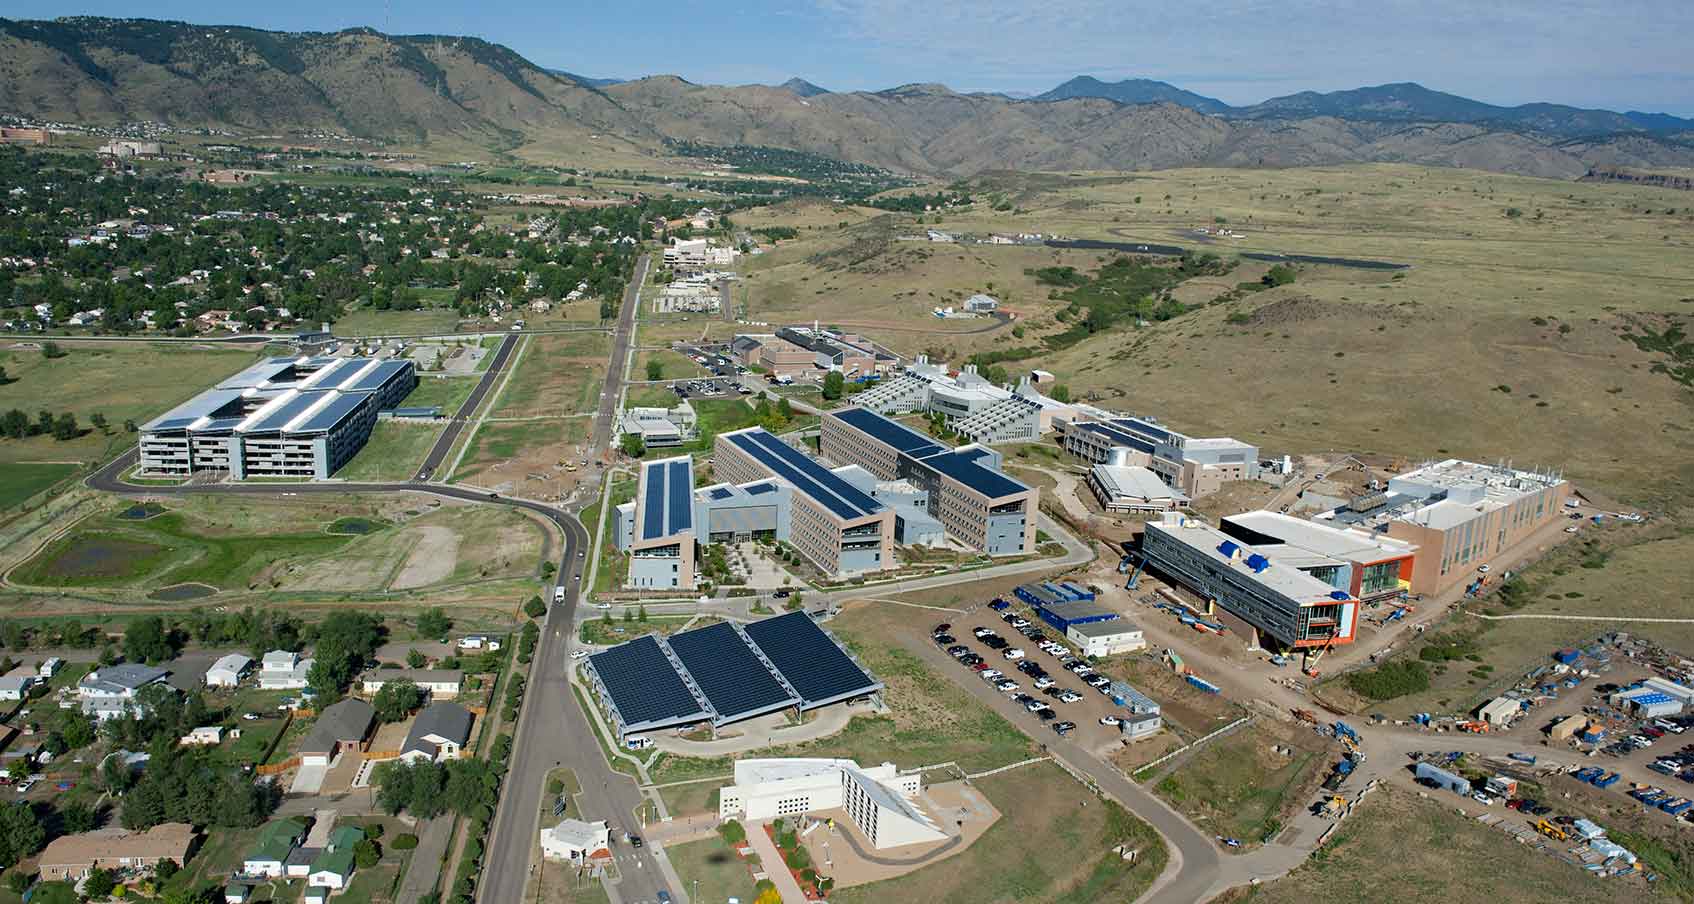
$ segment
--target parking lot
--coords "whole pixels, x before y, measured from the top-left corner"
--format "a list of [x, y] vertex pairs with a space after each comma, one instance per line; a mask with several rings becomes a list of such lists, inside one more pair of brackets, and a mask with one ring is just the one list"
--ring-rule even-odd
[[1125, 742], [1117, 724], [1101, 724], [1101, 720], [1128, 716], [1128, 710], [1109, 697], [1110, 679], [1095, 672], [1076, 652], [1063, 644], [1056, 631], [1032, 618], [1023, 607], [998, 599], [986, 607], [930, 625], [932, 642], [958, 662], [960, 670], [974, 671], [978, 678], [991, 685], [1026, 712], [1030, 724], [1020, 725], [1038, 738], [1062, 736], [1095, 753], [1107, 753]]

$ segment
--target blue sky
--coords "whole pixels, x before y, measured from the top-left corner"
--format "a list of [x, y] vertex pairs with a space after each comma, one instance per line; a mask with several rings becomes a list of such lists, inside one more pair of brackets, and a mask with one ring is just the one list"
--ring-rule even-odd
[[775, 83], [796, 74], [832, 90], [879, 89], [911, 82], [940, 82], [957, 90], [1042, 91], [1076, 74], [1156, 78], [1239, 105], [1301, 90], [1331, 90], [1405, 80], [1503, 105], [1535, 101], [1694, 115], [1694, 55], [1686, 37], [1694, 31], [1694, 2], [1679, 0], [1241, 0], [1150, 4], [1133, 0], [788, 0], [677, 0], [641, 4], [502, 0], [473, 4], [440, 0], [295, 0], [285, 3], [236, 5], [208, 0], [6, 0], [5, 16], [43, 18], [75, 14], [135, 16], [292, 30], [331, 30], [362, 25], [399, 33], [469, 34], [507, 45], [539, 64], [594, 76], [632, 77], [669, 72], [703, 84]]

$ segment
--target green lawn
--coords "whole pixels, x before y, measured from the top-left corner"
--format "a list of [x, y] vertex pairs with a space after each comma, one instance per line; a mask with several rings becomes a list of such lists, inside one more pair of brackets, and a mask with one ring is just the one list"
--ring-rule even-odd
[[[254, 351], [177, 343], [120, 343], [63, 342], [64, 357], [47, 359], [37, 350], [0, 350], [0, 363], [10, 380], [0, 391], [0, 409], [18, 408], [31, 415], [42, 410], [73, 413], [85, 432], [74, 440], [60, 441], [46, 435], [19, 440], [0, 440], [0, 461], [101, 461], [135, 442], [135, 437], [122, 429], [126, 420], [141, 424], [260, 358]], [[91, 428], [91, 417], [98, 412], [108, 420], [110, 434]]]
[[429, 375], [420, 375], [418, 385], [401, 404], [406, 407], [423, 407], [440, 406], [445, 416], [453, 416], [474, 389], [480, 378], [472, 376], [456, 377], [441, 377]]
[[757, 854], [744, 860], [720, 836], [676, 845], [667, 845], [665, 851], [684, 886], [699, 902], [723, 902], [734, 896], [745, 902], [751, 902], [755, 896], [755, 884], [749, 864], [757, 861]]
[[[627, 571], [627, 559], [615, 548], [616, 524], [609, 520], [604, 527], [604, 542], [595, 552], [599, 559], [591, 593], [605, 592], [621, 585], [623, 576]], [[609, 501], [605, 513], [608, 518], [615, 518], [613, 511], [617, 506], [633, 499], [638, 482], [633, 479], [621, 479], [611, 483]], [[598, 502], [583, 509], [581, 519], [592, 535], [602, 516], [602, 507]]]
[[383, 420], [374, 425], [370, 438], [349, 463], [333, 475], [339, 479], [372, 481], [391, 480], [406, 480], [416, 474], [424, 459], [444, 428], [444, 424], [401, 422]]
[[1280, 828], [1284, 808], [1295, 801], [1289, 799], [1294, 790], [1310, 781], [1315, 771], [1328, 761], [1320, 759], [1316, 751], [1297, 748], [1294, 757], [1284, 758], [1267, 752], [1273, 744], [1285, 741], [1281, 734], [1271, 735], [1251, 725], [1207, 746], [1199, 754], [1158, 783], [1155, 790], [1177, 809], [1190, 816], [1203, 819], [1214, 831], [1250, 843], [1260, 841]]
[[22, 504], [75, 472], [79, 466], [72, 464], [46, 463], [12, 463], [0, 469], [0, 510], [8, 509]]
[[160, 585], [197, 581], [225, 589], [245, 587], [256, 574], [281, 559], [308, 558], [329, 554], [351, 540], [350, 536], [319, 533], [236, 534], [203, 530], [180, 512], [169, 512], [141, 521], [125, 521], [114, 514], [96, 517], [48, 546], [13, 572], [19, 583], [63, 587], [121, 587], [145, 582]]
[[644, 407], [656, 407], [669, 409], [676, 406], [680, 398], [670, 389], [660, 386], [632, 386], [627, 391], [625, 397], [625, 408]]

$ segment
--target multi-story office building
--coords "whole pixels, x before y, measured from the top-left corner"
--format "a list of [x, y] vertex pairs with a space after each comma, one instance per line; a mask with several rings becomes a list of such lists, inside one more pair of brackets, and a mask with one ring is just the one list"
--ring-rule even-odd
[[1146, 418], [1112, 417], [1108, 419], [1077, 419], [1063, 424], [1063, 441], [1066, 451], [1095, 464], [1110, 462], [1116, 466], [1148, 468], [1167, 484], [1193, 499], [1215, 492], [1227, 481], [1255, 479], [1259, 476], [1257, 447], [1227, 437], [1209, 438], [1189, 437]]
[[1405, 595], [1410, 589], [1419, 550], [1415, 545], [1364, 529], [1337, 527], [1276, 512], [1260, 510], [1222, 517], [1219, 529], [1256, 552], [1312, 575], [1337, 589], [1346, 590], [1364, 602]]
[[625, 587], [633, 589], [693, 589], [696, 585], [696, 533], [694, 515], [694, 482], [691, 457], [686, 456], [643, 462], [635, 500], [619, 508], [618, 548], [631, 554]]
[[187, 476], [206, 471], [227, 471], [233, 478], [257, 477], [328, 478], [354, 456], [367, 440], [380, 411], [395, 408], [418, 384], [411, 361], [390, 359], [302, 357], [269, 359], [251, 366], [140, 427], [139, 458], [142, 471], [149, 474]]
[[1147, 522], [1140, 549], [1148, 564], [1162, 576], [1242, 619], [1259, 632], [1261, 642], [1271, 640], [1285, 648], [1318, 648], [1353, 642], [1356, 634], [1359, 600], [1352, 594], [1291, 565], [1283, 563], [1245, 546], [1242, 542], [1192, 516], [1168, 511], [1160, 520]]
[[851, 575], [894, 568], [894, 512], [814, 459], [760, 427], [719, 434], [714, 441], [714, 472], [734, 484], [752, 484], [775, 478], [790, 487], [787, 541], [827, 575]]
[[1448, 459], [1391, 478], [1385, 491], [1369, 495], [1320, 517], [1339, 523], [1385, 532], [1391, 537], [1416, 545], [1419, 551], [1409, 587], [1414, 594], [1439, 594], [1476, 577], [1479, 568], [1564, 514], [1571, 486], [1558, 475]]
[[970, 547], [994, 555], [1014, 555], [1034, 552], [1039, 491], [1002, 473], [998, 453], [981, 445], [948, 449], [927, 436], [871, 410], [857, 407], [825, 413], [820, 426], [820, 455], [834, 463], [860, 466], [881, 480], [904, 480], [925, 493], [928, 512], [940, 522], [946, 534]]

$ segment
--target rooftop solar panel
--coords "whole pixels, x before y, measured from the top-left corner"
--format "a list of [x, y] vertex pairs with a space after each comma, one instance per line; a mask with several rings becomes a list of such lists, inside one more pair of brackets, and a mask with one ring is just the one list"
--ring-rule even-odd
[[647, 540], [654, 539], [664, 535], [666, 470], [662, 467], [651, 463], [643, 467], [645, 487], [641, 517], [642, 525], [642, 539]]
[[775, 484], [766, 483], [747, 485], [744, 489], [749, 495], [759, 495], [772, 492], [776, 490]]
[[355, 411], [371, 397], [371, 393], [349, 392], [341, 392], [330, 403], [319, 409], [303, 422], [295, 425], [292, 430], [296, 432], [313, 432], [330, 430]]
[[744, 630], [800, 697], [802, 708], [809, 708], [872, 692], [882, 687], [838, 646], [833, 639], [804, 612], [795, 612], [747, 624]]
[[1145, 439], [1120, 429], [1096, 422], [1085, 422], [1077, 426], [1086, 430], [1106, 437], [1116, 443], [1150, 454], [1155, 451], [1154, 445]]
[[626, 729], [657, 724], [681, 724], [708, 719], [710, 715], [688, 687], [654, 638], [648, 635], [593, 655], [589, 659], [612, 701], [620, 721]]
[[957, 453], [947, 453], [927, 457], [918, 461], [919, 465], [926, 466], [946, 476], [991, 499], [999, 498], [1028, 490], [1027, 486], [977, 462], [974, 456], [968, 456]]
[[276, 431], [282, 428], [312, 405], [324, 398], [322, 393], [297, 393], [290, 396], [282, 397], [264, 413], [250, 419], [242, 431], [247, 433]]
[[759, 657], [732, 624], [725, 622], [673, 635], [666, 641], [717, 713], [719, 724], [795, 705], [799, 701]]
[[776, 474], [787, 480], [802, 492], [824, 505], [841, 518], [855, 518], [882, 510], [882, 505], [809, 457], [761, 429], [754, 429], [729, 435], [730, 440]]
[[734, 492], [725, 487], [715, 487], [710, 490], [708, 495], [714, 500], [720, 500], [732, 497]]
[[667, 493], [668, 497], [668, 531], [673, 534], [692, 528], [692, 492], [691, 461], [686, 459], [669, 462], [668, 467]]
[[409, 361], [385, 360], [378, 363], [378, 366], [358, 376], [347, 388], [359, 390], [375, 390], [379, 389], [396, 374], [410, 366]]
[[1115, 419], [1114, 423], [1122, 426], [1129, 430], [1139, 433], [1156, 442], [1167, 442], [1171, 436], [1170, 432], [1148, 421], [1138, 418]]
[[944, 447], [922, 434], [900, 423], [864, 408], [852, 408], [834, 413], [840, 420], [900, 452], [920, 457], [943, 451]]

